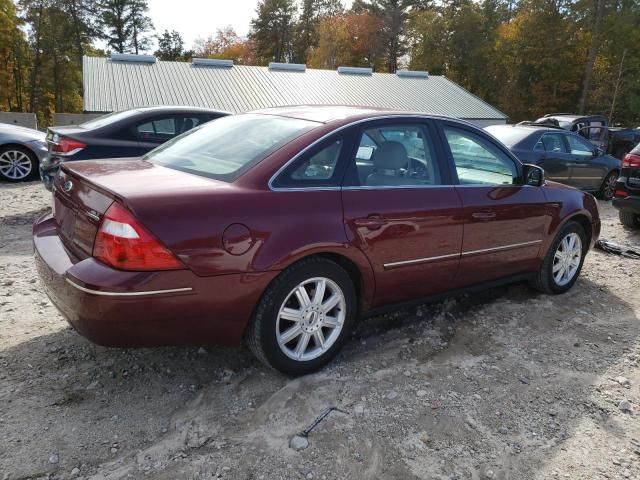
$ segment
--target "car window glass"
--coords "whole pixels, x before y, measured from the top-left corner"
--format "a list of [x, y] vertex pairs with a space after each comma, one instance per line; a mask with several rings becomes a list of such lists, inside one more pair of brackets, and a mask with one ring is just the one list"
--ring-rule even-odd
[[378, 126], [366, 130], [361, 134], [356, 155], [354, 159], [359, 180], [360, 186], [406, 186], [437, 185], [441, 183], [440, 173], [434, 152], [432, 139], [428, 137], [423, 126], [419, 125], [398, 124]]
[[568, 153], [567, 148], [561, 134], [553, 133], [549, 133], [542, 136], [541, 140], [544, 150], [548, 152], [561, 153]]
[[513, 184], [518, 175], [516, 165], [506, 154], [486, 140], [468, 131], [451, 127], [445, 127], [444, 131], [455, 163], [458, 178], [461, 184], [501, 185]]
[[175, 126], [178, 134], [180, 134], [190, 130], [195, 127], [202, 123], [202, 119], [198, 117], [192, 116], [187, 116], [185, 117], [180, 117], [176, 118], [176, 124]]
[[589, 143], [581, 138], [574, 135], [567, 135], [567, 139], [568, 141], [571, 154], [575, 155], [586, 156], [592, 156], [594, 147]]
[[300, 135], [317, 127], [318, 123], [304, 120], [273, 115], [249, 114], [240, 114], [223, 117], [212, 122], [205, 123], [165, 143], [147, 154], [144, 158], [162, 166], [224, 181], [233, 181], [272, 153]]
[[340, 138], [331, 142], [319, 150], [315, 150], [309, 155], [304, 156], [301, 160], [296, 162], [276, 178], [273, 185], [280, 188], [285, 187], [307, 187], [330, 186], [339, 186], [340, 179], [335, 178], [337, 173], [336, 169], [344, 141]]
[[150, 141], [159, 141], [164, 142], [176, 136], [176, 119], [172, 117], [168, 118], [158, 119], [140, 124], [136, 128], [138, 136], [141, 140]]

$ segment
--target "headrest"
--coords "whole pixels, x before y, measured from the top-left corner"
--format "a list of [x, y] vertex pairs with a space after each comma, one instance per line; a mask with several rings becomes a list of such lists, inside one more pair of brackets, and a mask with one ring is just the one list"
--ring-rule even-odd
[[406, 149], [402, 143], [395, 141], [387, 141], [375, 150], [372, 159], [374, 168], [386, 170], [397, 170], [407, 166], [408, 162], [408, 154]]

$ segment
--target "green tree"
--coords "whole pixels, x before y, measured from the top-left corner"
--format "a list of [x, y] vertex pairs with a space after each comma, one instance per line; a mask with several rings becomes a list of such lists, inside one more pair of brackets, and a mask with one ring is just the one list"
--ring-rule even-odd
[[149, 33], [153, 31], [153, 24], [147, 13], [149, 9], [147, 0], [129, 0], [128, 13], [127, 20], [130, 26], [131, 33], [130, 46], [135, 54], [137, 54], [142, 51], [147, 51], [151, 45], [152, 39]]
[[101, 0], [98, 4], [98, 18], [99, 26], [102, 31], [102, 37], [106, 40], [109, 47], [119, 53], [127, 53], [132, 52], [137, 54], [148, 49], [152, 41], [148, 34], [153, 28], [153, 24], [147, 15], [148, 7], [146, 0]]
[[180, 60], [184, 58], [185, 51], [184, 50], [184, 41], [180, 33], [174, 30], [170, 31], [166, 30], [158, 38], [158, 50], [155, 51], [154, 55], [161, 60], [172, 61]]
[[256, 59], [260, 64], [266, 64], [271, 61], [280, 62], [290, 61], [293, 57], [293, 36], [295, 23], [296, 7], [293, 0], [260, 0], [256, 11], [257, 17], [251, 20], [251, 30], [249, 36], [255, 47]]
[[317, 31], [318, 25], [323, 19], [336, 16], [343, 12], [344, 8], [340, 0], [302, 0], [302, 10], [297, 24], [295, 28], [294, 41], [294, 61], [301, 63], [305, 63], [310, 49], [318, 45], [318, 36]]

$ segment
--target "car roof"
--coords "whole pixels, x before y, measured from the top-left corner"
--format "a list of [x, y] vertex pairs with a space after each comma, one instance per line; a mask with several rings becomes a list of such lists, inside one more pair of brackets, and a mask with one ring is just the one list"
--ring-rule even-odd
[[598, 119], [605, 119], [605, 117], [600, 115], [590, 115], [568, 114], [548, 114], [542, 118], [551, 118], [567, 120], [573, 122], [577, 120]]
[[180, 112], [184, 111], [191, 112], [214, 113], [231, 113], [220, 110], [207, 108], [203, 107], [181, 106], [145, 106], [131, 109], [129, 109], [133, 111], [144, 112], [151, 112], [155, 111], [162, 112]]
[[252, 111], [251, 113], [282, 116], [321, 123], [328, 124], [347, 124], [361, 120], [374, 119], [377, 117], [387, 117], [391, 116], [406, 117], [417, 117], [415, 116], [437, 119], [449, 120], [479, 128], [475, 125], [459, 118], [443, 116], [426, 112], [406, 111], [365, 106], [331, 105], [294, 105], [296, 106], [275, 107]]
[[507, 128], [532, 132], [544, 131], [555, 132], [567, 133], [571, 133], [566, 130], [544, 126], [530, 125], [504, 124], [498, 124], [496, 125], [490, 125], [484, 128], [486, 129]]

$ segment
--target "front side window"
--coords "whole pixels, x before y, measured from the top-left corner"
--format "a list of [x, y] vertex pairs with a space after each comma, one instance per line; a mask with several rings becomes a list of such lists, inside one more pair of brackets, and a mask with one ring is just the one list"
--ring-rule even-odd
[[567, 135], [567, 139], [569, 146], [571, 154], [589, 157], [593, 156], [593, 145], [579, 137], [574, 135]]
[[424, 127], [420, 125], [399, 124], [397, 125], [383, 125], [369, 128], [361, 133], [356, 155], [354, 159], [360, 186], [407, 186], [436, 185], [441, 183], [440, 174], [435, 155], [432, 141]]
[[479, 136], [465, 130], [452, 127], [445, 127], [444, 132], [452, 154], [460, 184], [499, 185], [507, 185], [514, 184], [518, 174], [514, 161], [498, 148]]
[[318, 126], [317, 122], [273, 115], [249, 114], [242, 114], [223, 117], [215, 121], [206, 123], [179, 136], [150, 152], [145, 158], [159, 165], [211, 178], [232, 182], [250, 168], [287, 143], [304, 133]]

